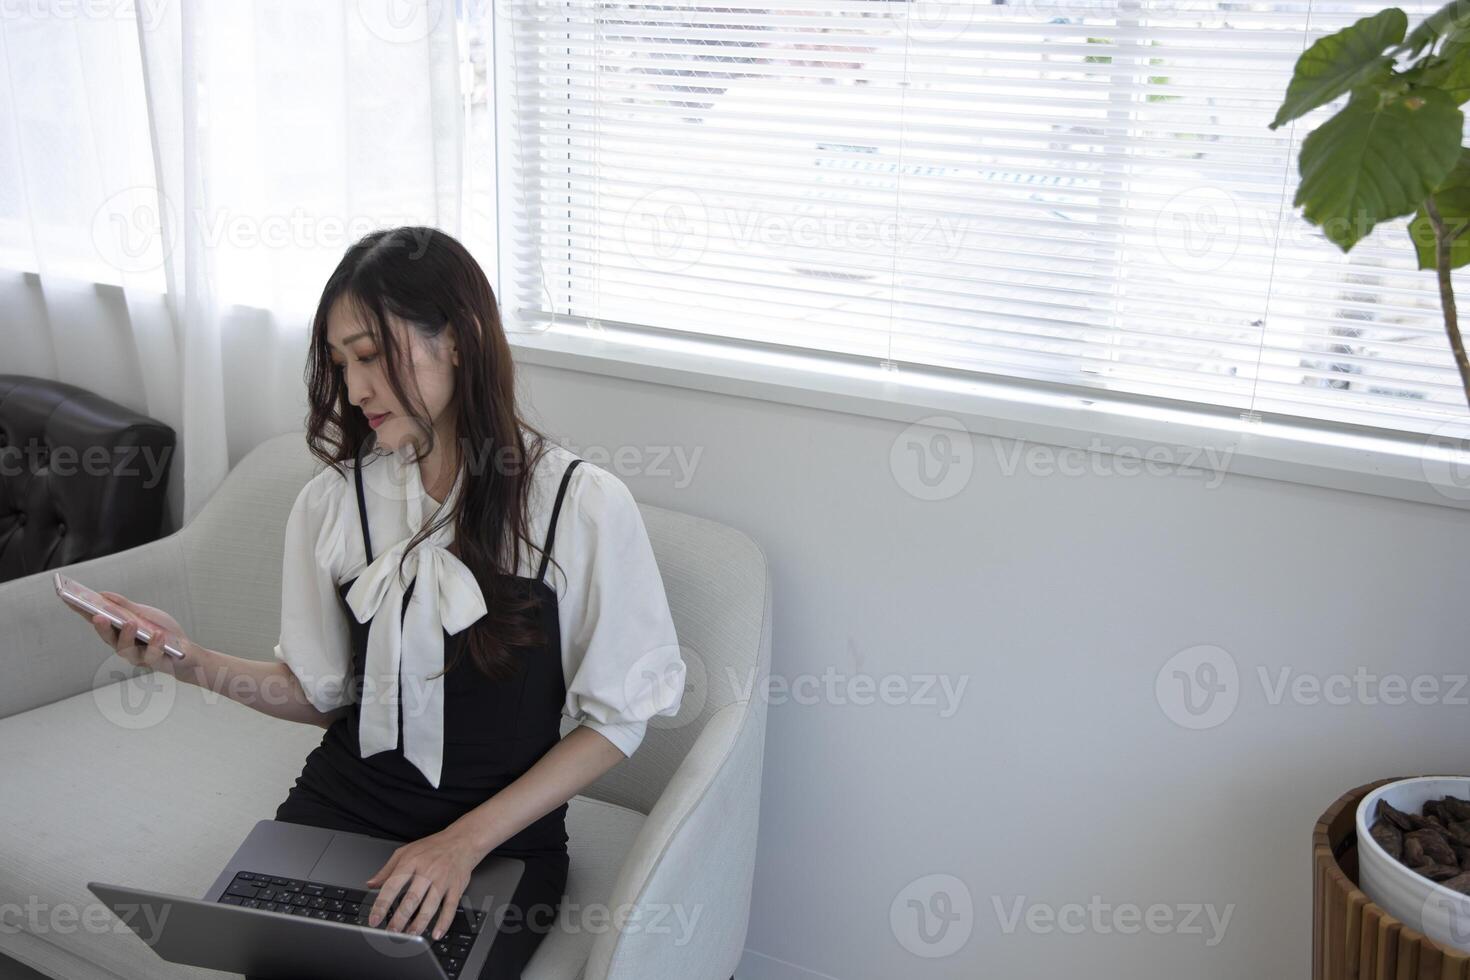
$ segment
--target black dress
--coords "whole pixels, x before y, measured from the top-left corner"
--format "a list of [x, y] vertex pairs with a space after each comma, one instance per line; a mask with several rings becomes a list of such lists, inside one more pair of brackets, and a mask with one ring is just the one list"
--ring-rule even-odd
[[[556, 592], [544, 580], [562, 502], [572, 472], [582, 460], [574, 458], [561, 478], [536, 578], [511, 577], [538, 595], [546, 645], [512, 648], [521, 662], [519, 672], [504, 680], [489, 680], [467, 656], [445, 673], [443, 754], [440, 784], [436, 789], [403, 754], [402, 707], [400, 700], [398, 747], [363, 758], [359, 754], [359, 705], [354, 700], [348, 713], [329, 726], [321, 742], [308, 756], [302, 771], [274, 819], [410, 842], [438, 832], [516, 780], [560, 740], [560, 719], [565, 697]], [[524, 859], [525, 869], [482, 971], [480, 980], [516, 978], [552, 925], [563, 898], [568, 868], [565, 803], [496, 847], [491, 853]], [[358, 623], [345, 599], [355, 579], [338, 585], [351, 634], [357, 689], [361, 691], [370, 623]], [[367, 564], [373, 560], [359, 458], [354, 474]], [[470, 632], [450, 634], [445, 630], [445, 663], [449, 663]], [[406, 608], [415, 583], [410, 583], [403, 600]]]

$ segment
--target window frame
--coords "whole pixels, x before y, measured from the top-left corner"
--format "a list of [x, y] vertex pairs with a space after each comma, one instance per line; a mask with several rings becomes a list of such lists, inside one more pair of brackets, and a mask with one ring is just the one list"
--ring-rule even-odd
[[1470, 450], [1425, 452], [1430, 439], [1388, 430], [1364, 430], [1285, 417], [1246, 418], [1239, 412], [1095, 390], [901, 365], [889, 370], [865, 360], [818, 356], [809, 351], [718, 340], [627, 324], [580, 322], [582, 318], [557, 316], [556, 323], [536, 331], [506, 330], [518, 363], [855, 415], [908, 425], [925, 419], [952, 420], [995, 453], [1015, 452], [990, 440], [1018, 440], [1027, 443], [1112, 455], [1109, 473], [1146, 475], [1163, 469], [1204, 468], [1195, 478], [1202, 488], [1243, 476], [1348, 491], [1470, 512]]

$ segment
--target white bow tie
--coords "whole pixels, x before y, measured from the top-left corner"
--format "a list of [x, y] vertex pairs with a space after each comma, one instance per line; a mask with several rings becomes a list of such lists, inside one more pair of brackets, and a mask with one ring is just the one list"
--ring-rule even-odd
[[[407, 554], [402, 577], [396, 571], [412, 537], [426, 524], [424, 511], [433, 503], [423, 489], [417, 463], [397, 462], [390, 496], [405, 495], [409, 534], [371, 561], [349, 589], [345, 599], [360, 624], [372, 620], [368, 635], [359, 731], [361, 757], [397, 748], [398, 706], [403, 699], [404, 754], [436, 789], [442, 772], [444, 677], [433, 677], [444, 668], [444, 633], [458, 634], [488, 612], [478, 581], [466, 565], [446, 549], [453, 539], [452, 524], [445, 524]], [[453, 503], [462, 482], [462, 474], [444, 505], [446, 512]], [[406, 611], [402, 605], [407, 582], [415, 582]], [[399, 688], [400, 669], [409, 689], [407, 699]], [[371, 466], [363, 470], [366, 488]]]

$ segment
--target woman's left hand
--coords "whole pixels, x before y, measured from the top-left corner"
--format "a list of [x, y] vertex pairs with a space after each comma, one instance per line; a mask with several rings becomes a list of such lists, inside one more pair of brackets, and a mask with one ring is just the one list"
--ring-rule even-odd
[[377, 927], [401, 891], [402, 896], [391, 919], [383, 928], [415, 934], [421, 934], [437, 914], [432, 937], [437, 941], [447, 932], [473, 870], [486, 856], [464, 831], [452, 824], [443, 830], [397, 848], [387, 863], [366, 882], [371, 887], [382, 887], [369, 912], [368, 924]]

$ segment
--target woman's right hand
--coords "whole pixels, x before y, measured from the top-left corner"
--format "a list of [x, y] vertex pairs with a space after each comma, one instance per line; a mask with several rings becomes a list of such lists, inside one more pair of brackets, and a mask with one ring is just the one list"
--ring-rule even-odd
[[[116, 593], [103, 591], [98, 593], [123, 610], [127, 622], [120, 630], [101, 614], [92, 616], [90, 620], [99, 637], [112, 648], [118, 656], [133, 665], [174, 673], [179, 666], [192, 666], [196, 649], [175, 619], [163, 610], [150, 606], [133, 602]], [[148, 630], [153, 641], [146, 646], [136, 641], [137, 628], [141, 625]], [[174, 647], [185, 653], [184, 661], [178, 660], [163, 650], [164, 641], [170, 641]]]

